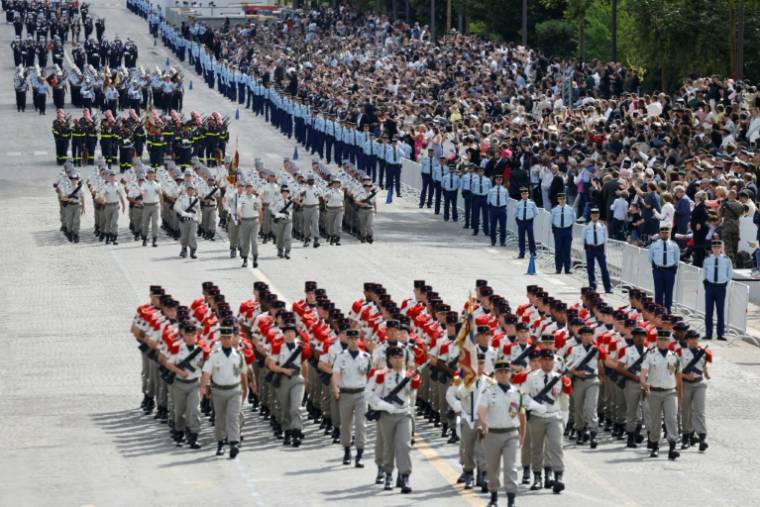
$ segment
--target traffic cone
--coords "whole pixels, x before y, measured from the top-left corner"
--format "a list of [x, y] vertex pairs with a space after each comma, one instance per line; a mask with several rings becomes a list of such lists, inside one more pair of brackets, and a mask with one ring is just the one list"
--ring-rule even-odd
[[168, 57], [166, 59], [165, 66], [168, 67], [169, 67], [170, 63], [170, 61]]
[[236, 108], [235, 119], [238, 120], [239, 120], [240, 116], [239, 107], [237, 110]]
[[388, 193], [386, 199], [386, 204], [391, 204], [393, 201], [393, 192], [392, 188], [389, 188]]
[[188, 89], [191, 90], [193, 89], [193, 84], [192, 80], [190, 80], [188, 85]]
[[530, 258], [527, 273], [525, 274], [530, 275], [536, 275], [535, 258], [535, 256], [531, 255]]
[[295, 161], [299, 159], [298, 151], [297, 146], [296, 146], [293, 153], [292, 160]]

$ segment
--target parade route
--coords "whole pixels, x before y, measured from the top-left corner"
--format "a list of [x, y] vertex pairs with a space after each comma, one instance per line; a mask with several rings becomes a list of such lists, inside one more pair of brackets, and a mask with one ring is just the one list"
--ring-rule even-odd
[[[369, 245], [345, 236], [340, 247], [303, 248], [295, 239], [290, 261], [278, 259], [274, 245], [260, 245], [259, 269], [240, 268], [240, 259], [230, 259], [224, 234], [214, 242], [199, 240], [198, 260], [179, 259], [180, 244], [161, 234], [158, 248], [144, 248], [129, 235], [127, 215], [121, 215], [119, 245], [107, 246], [92, 235], [92, 201], [87, 197], [80, 244], [70, 244], [59, 230], [58, 206], [52, 186], [58, 173], [50, 127], [56, 112], [40, 117], [30, 106], [24, 115], [16, 112], [8, 78], [0, 95], [0, 118], [5, 134], [0, 140], [0, 215], [0, 253], [3, 261], [0, 324], [4, 364], [0, 371], [0, 470], [0, 506], [284, 505], [443, 506], [485, 506], [488, 497], [453, 484], [460, 472], [456, 445], [447, 444], [433, 425], [419, 422], [413, 452], [412, 495], [401, 495], [374, 485], [374, 455], [369, 444], [363, 470], [341, 465], [342, 451], [311, 423], [305, 425], [306, 438], [301, 449], [286, 448], [271, 436], [269, 425], [245, 405], [244, 443], [236, 461], [215, 457], [212, 430], [203, 417], [202, 451], [174, 447], [166, 427], [140, 412], [140, 354], [129, 330], [136, 306], [147, 301], [148, 285], [160, 284], [184, 305], [200, 295], [202, 281], [215, 281], [235, 310], [240, 301], [251, 297], [253, 281], [265, 281], [289, 303], [301, 297], [305, 280], [315, 280], [346, 314], [366, 281], [381, 282], [397, 302], [411, 295], [413, 279], [425, 279], [458, 311], [478, 278], [484, 278], [515, 307], [525, 301], [525, 286], [533, 282], [564, 301], [577, 302], [583, 281], [579, 276], [526, 275], [527, 261], [517, 260], [515, 244], [493, 249], [483, 235], [473, 239], [460, 223], [446, 223], [408, 197], [381, 205], [375, 224], [375, 244]], [[706, 397], [710, 447], [704, 455], [691, 448], [675, 462], [649, 458], [645, 448], [633, 450], [603, 434], [596, 451], [565, 442], [566, 488], [559, 499], [548, 490], [529, 492], [523, 487], [517, 503], [522, 507], [565, 506], [746, 506], [756, 504], [760, 486], [755, 479], [760, 461], [760, 427], [756, 424], [760, 394], [760, 349], [744, 342], [710, 343], [715, 359]], [[210, 89], [187, 65], [180, 65], [166, 48], [154, 45], [144, 20], [128, 12], [123, 3], [108, 0], [94, 4], [92, 9], [106, 18], [106, 37], [132, 38], [140, 48], [138, 64], [148, 68], [164, 65], [167, 57], [194, 85], [184, 96], [184, 114], [194, 110], [204, 115], [216, 111], [231, 118], [229, 154], [239, 138], [242, 169], [251, 168], [255, 157], [274, 168], [293, 153], [295, 144], [249, 111], [240, 110], [240, 120], [234, 120], [237, 106]], [[0, 66], [10, 77], [12, 26], [0, 28]], [[300, 146], [298, 165], [306, 167], [310, 159]], [[609, 300], [623, 304], [619, 294]], [[94, 169], [82, 168], [84, 178]]]

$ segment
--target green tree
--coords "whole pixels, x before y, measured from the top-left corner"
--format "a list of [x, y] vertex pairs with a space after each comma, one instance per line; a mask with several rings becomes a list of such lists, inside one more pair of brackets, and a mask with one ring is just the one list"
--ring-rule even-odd
[[563, 20], [548, 20], [536, 25], [536, 45], [540, 51], [551, 56], [556, 56], [564, 59], [574, 56], [576, 50], [575, 33], [575, 27], [570, 23]]

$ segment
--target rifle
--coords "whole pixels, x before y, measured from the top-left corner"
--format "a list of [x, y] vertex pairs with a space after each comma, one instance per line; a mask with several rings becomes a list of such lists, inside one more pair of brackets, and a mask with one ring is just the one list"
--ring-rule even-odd
[[573, 366], [572, 370], [573, 369], [578, 370], [585, 371], [589, 373], [594, 373], [592, 369], [587, 365], [591, 360], [597, 354], [598, 350], [595, 346], [584, 358], [577, 366]]
[[560, 374], [547, 383], [544, 387], [536, 396], [532, 397], [535, 402], [540, 403], [545, 403], [549, 405], [554, 405], [555, 400], [548, 396], [554, 386], [561, 380], [562, 376], [569, 372], [566, 367]]
[[214, 187], [209, 194], [208, 194], [202, 199], [205, 201], [213, 197], [214, 193], [220, 188], [218, 187]]
[[705, 354], [708, 347], [704, 347], [706, 348], [699, 349], [692, 359], [682, 371], [684, 373], [693, 373], [700, 376], [704, 373], [695, 366], [701, 359]]
[[195, 213], [195, 212], [192, 208], [197, 204], [198, 200], [196, 197], [185, 210], [186, 213]]
[[[381, 399], [388, 403], [396, 403], [400, 405], [404, 403], [397, 395], [407, 386], [414, 376], [420, 372], [429, 365], [429, 361], [428, 361], [412, 371], [411, 375], [407, 375], [385, 396]], [[380, 414], [379, 415], [380, 410], [368, 409], [365, 415], [366, 419], [371, 421], [379, 418]]]
[[377, 190], [373, 190], [370, 195], [361, 201], [362, 203], [366, 204], [370, 204], [370, 201], [375, 197], [378, 192]]
[[279, 214], [283, 214], [287, 212], [288, 208], [293, 204], [293, 200], [291, 199], [289, 199], [287, 203], [278, 211]]
[[[195, 372], [196, 368], [192, 366], [191, 361], [200, 354], [204, 350], [200, 347], [196, 346], [194, 350], [183, 360], [177, 364], [177, 367], [183, 370], [187, 370], [191, 372]], [[163, 375], [162, 377], [167, 384], [170, 385], [173, 383], [176, 377], [176, 373], [174, 373], [166, 367], [167, 374]]]
[[[624, 371], [632, 375], [636, 375], [640, 372], [641, 365], [647, 354], [655, 348], [654, 347], [646, 349], [634, 363]], [[624, 389], [628, 378], [624, 376], [617, 381], [617, 384], [620, 389]]]
[[511, 361], [511, 364], [518, 364], [522, 363], [525, 358], [535, 349], [535, 345], [531, 345], [526, 349], [515, 359]]
[[79, 191], [82, 187], [84, 182], [80, 181], [77, 187], [70, 193], [66, 196], [66, 199], [73, 199], [74, 197]]
[[459, 359], [459, 354], [455, 358], [446, 363], [437, 362], [435, 367], [438, 371], [439, 375], [437, 376], [437, 380], [442, 383], [448, 382], [448, 379], [452, 377], [456, 374], [457, 366]]
[[[295, 371], [301, 368], [293, 364], [295, 360], [302, 351], [302, 347], [298, 345], [281, 367], [287, 369], [291, 369]], [[281, 381], [282, 373], [277, 373], [270, 371], [264, 379], [271, 384], [275, 389], [280, 387]]]

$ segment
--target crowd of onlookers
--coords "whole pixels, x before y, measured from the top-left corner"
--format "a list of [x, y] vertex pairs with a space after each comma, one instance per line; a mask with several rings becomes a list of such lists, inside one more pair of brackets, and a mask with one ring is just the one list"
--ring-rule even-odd
[[512, 198], [519, 198], [519, 189], [528, 186], [537, 205], [549, 208], [557, 203], [557, 194], [566, 193], [581, 220], [587, 220], [591, 207], [599, 207], [613, 238], [645, 246], [657, 233], [661, 222], [669, 222], [687, 260], [701, 266], [705, 247], [716, 234], [726, 241], [726, 251], [736, 266], [740, 216], [754, 216], [760, 153], [755, 150], [760, 133], [760, 96], [753, 85], [719, 77], [687, 77], [674, 93], [640, 93], [638, 74], [616, 63], [559, 61], [515, 44], [501, 44], [453, 32], [432, 43], [426, 27], [341, 7], [337, 10], [295, 12], [285, 18], [210, 31], [195, 23], [181, 27], [184, 38], [199, 40], [218, 61], [297, 98], [315, 114], [333, 115], [373, 134], [408, 145], [409, 158], [417, 160], [432, 147], [435, 157], [444, 156], [450, 167], [463, 171], [468, 164], [483, 166], [486, 177], [501, 174]]

